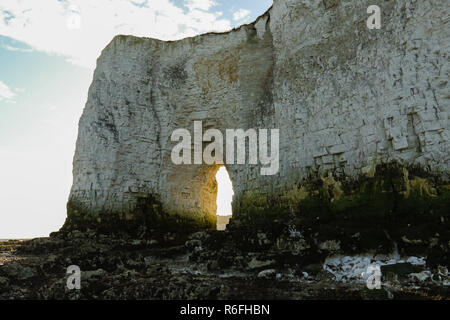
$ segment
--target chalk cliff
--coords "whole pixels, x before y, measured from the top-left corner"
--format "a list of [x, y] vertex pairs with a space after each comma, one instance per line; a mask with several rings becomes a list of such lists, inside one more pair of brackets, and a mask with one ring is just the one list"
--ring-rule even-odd
[[[171, 219], [195, 221], [206, 227], [215, 225], [216, 165], [173, 165], [170, 156], [175, 143], [170, 138], [174, 129], [185, 128], [192, 132], [194, 120], [203, 120], [204, 129], [280, 128], [280, 170], [276, 176], [260, 176], [260, 165], [226, 165], [235, 189], [233, 208], [236, 222], [255, 212], [288, 206], [292, 209], [300, 202], [317, 196], [320, 201], [339, 203], [362, 193], [389, 193], [406, 199], [414, 195], [436, 199], [448, 191], [450, 150], [449, 112], [448, 7], [445, 1], [275, 0], [272, 8], [254, 22], [226, 33], [211, 33], [172, 42], [129, 36], [116, 36], [99, 57], [85, 108], [79, 123], [79, 133], [73, 165], [74, 179], [69, 201], [67, 227], [121, 225], [121, 221], [133, 222], [130, 226], [150, 225]], [[366, 7], [377, 3], [382, 8], [382, 29], [368, 30]]]

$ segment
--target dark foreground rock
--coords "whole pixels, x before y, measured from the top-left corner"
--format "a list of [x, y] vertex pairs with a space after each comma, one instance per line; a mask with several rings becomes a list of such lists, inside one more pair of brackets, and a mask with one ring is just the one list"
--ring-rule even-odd
[[[400, 256], [370, 252], [351, 255], [341, 248], [342, 240], [331, 239], [320, 241], [295, 227], [286, 225], [270, 230], [246, 230], [231, 226], [229, 230], [201, 232], [181, 237], [174, 234], [136, 239], [121, 235], [109, 236], [96, 234], [92, 231], [83, 232], [57, 233], [51, 237], [22, 241], [13, 240], [0, 242], [0, 299], [446, 299], [450, 298], [450, 278], [447, 265], [438, 263], [428, 264], [426, 257]], [[67, 286], [67, 267], [77, 265], [81, 271], [81, 290], [70, 290]], [[381, 265], [381, 289], [368, 290], [367, 281], [377, 265]]]

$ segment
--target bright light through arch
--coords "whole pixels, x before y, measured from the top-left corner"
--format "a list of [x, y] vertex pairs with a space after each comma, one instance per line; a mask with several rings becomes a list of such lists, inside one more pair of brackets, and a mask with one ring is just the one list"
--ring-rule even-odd
[[222, 166], [218, 171], [216, 175], [216, 179], [218, 184], [217, 203], [217, 216], [228, 216], [232, 215], [232, 208], [231, 204], [234, 191], [233, 193], [232, 183], [226, 168]]

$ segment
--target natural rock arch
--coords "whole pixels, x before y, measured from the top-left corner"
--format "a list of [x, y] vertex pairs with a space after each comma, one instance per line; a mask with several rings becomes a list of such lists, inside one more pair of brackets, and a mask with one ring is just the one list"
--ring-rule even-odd
[[216, 225], [216, 216], [217, 206], [216, 202], [218, 189], [215, 176], [220, 167], [219, 165], [189, 165], [176, 168], [172, 170], [167, 179], [169, 187], [166, 192], [166, 198], [163, 202], [168, 203], [167, 210], [175, 212], [181, 212], [194, 216], [198, 215], [198, 219], [203, 219], [213, 225]]
[[[350, 6], [335, 0], [330, 7], [329, 1], [277, 0], [269, 11], [252, 23], [226, 33], [212, 33], [172, 42], [118, 35], [103, 51], [98, 61], [85, 109], [81, 118], [74, 162], [74, 181], [69, 199], [67, 228], [108, 224], [104, 220], [140, 222], [137, 216], [166, 218], [173, 214], [183, 216], [183, 211], [193, 209], [211, 211], [212, 206], [205, 205], [214, 194], [208, 167], [175, 167], [169, 159], [174, 143], [169, 140], [174, 129], [181, 128], [192, 130], [193, 121], [203, 121], [204, 126], [224, 130], [228, 128], [280, 128], [280, 172], [274, 176], [261, 176], [258, 165], [231, 165], [227, 167], [234, 185], [233, 220], [243, 220], [250, 211], [269, 209], [273, 205], [290, 204], [318, 194], [327, 201], [349, 199], [368, 186], [385, 186], [381, 174], [392, 172], [389, 168], [396, 167], [399, 174], [394, 177], [400, 186], [394, 192], [404, 192], [413, 179], [425, 179], [433, 173], [433, 188], [439, 193], [438, 185], [448, 184], [450, 143], [448, 83], [442, 79], [441, 70], [447, 65], [444, 30], [429, 25], [429, 21], [440, 21], [447, 11], [444, 3], [412, 4], [406, 0], [383, 3], [383, 27], [379, 30], [368, 30], [366, 24], [368, 1], [357, 1]], [[422, 34], [416, 29], [419, 25], [426, 29]], [[405, 180], [404, 168], [410, 170]], [[189, 195], [183, 201], [183, 192]]]

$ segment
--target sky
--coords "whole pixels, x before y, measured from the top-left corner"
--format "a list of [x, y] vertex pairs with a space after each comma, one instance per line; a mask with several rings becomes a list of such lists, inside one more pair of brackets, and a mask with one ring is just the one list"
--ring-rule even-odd
[[[102, 50], [116, 34], [127, 34], [156, 38], [163, 40], [173, 40], [213, 31], [226, 31], [245, 23], [252, 22], [272, 5], [270, 0], [40, 0], [0, 0], [0, 239], [41, 237], [59, 229], [66, 219], [66, 206], [72, 181], [72, 165], [79, 120], [85, 104], [96, 61]], [[229, 214], [232, 189], [227, 176], [226, 169], [218, 172], [219, 191], [218, 214]]]

